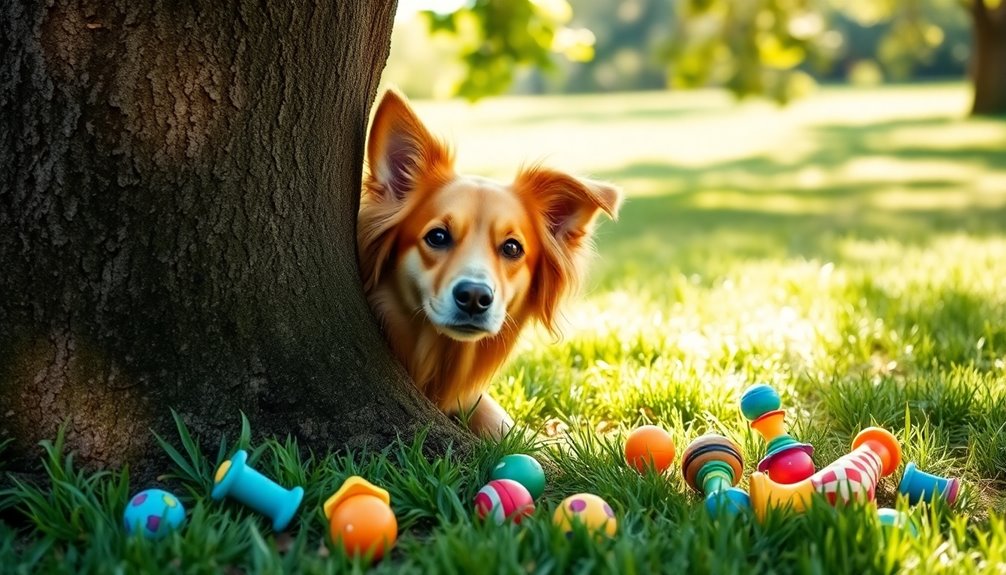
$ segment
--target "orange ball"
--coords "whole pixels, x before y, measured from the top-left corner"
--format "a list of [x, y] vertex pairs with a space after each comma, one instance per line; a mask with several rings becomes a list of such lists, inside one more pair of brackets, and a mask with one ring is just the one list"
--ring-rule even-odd
[[651, 466], [659, 473], [663, 473], [673, 462], [675, 454], [675, 448], [670, 434], [660, 427], [652, 425], [644, 425], [632, 431], [626, 441], [625, 446], [625, 455], [627, 463], [641, 473], [645, 472], [646, 466]]
[[339, 503], [332, 512], [330, 518], [330, 531], [333, 541], [341, 543], [348, 554], [353, 556], [373, 552], [372, 559], [375, 561], [381, 558], [385, 552], [393, 546], [397, 538], [397, 520], [389, 505], [376, 496], [368, 495], [354, 495]]

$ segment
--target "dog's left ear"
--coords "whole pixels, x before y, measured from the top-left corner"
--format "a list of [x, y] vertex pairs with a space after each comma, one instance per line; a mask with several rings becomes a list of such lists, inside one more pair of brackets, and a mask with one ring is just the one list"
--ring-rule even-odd
[[536, 315], [553, 335], [558, 332], [556, 324], [558, 306], [566, 295], [576, 291], [585, 273], [587, 258], [592, 253], [591, 234], [595, 220], [603, 212], [613, 219], [617, 218], [623, 195], [619, 189], [612, 185], [587, 179], [577, 178], [561, 172], [540, 168], [533, 168], [522, 172], [515, 181], [515, 190], [537, 211], [539, 231], [542, 241], [542, 256], [532, 291], [536, 307]]
[[616, 220], [623, 196], [622, 192], [613, 185], [584, 178], [577, 178], [561, 172], [540, 168], [523, 171], [517, 178], [516, 186], [538, 209], [545, 221], [549, 233], [561, 246], [573, 247], [581, 243], [590, 232], [598, 214], [603, 213]]

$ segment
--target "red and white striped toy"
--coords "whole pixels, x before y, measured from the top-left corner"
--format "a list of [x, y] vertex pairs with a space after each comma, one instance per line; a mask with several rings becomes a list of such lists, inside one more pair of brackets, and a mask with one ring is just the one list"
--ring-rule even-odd
[[518, 482], [507, 479], [498, 479], [491, 481], [479, 490], [474, 500], [477, 515], [481, 518], [490, 517], [497, 524], [502, 524], [509, 518], [518, 525], [524, 517], [532, 514], [535, 508], [533, 498], [527, 489]]

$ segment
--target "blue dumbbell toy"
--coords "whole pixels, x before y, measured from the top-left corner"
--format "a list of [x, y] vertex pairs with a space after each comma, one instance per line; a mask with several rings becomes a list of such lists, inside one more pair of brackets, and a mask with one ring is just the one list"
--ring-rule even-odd
[[274, 531], [281, 531], [286, 528], [298, 509], [304, 494], [303, 488], [298, 486], [288, 490], [258, 472], [247, 464], [247, 451], [239, 450], [228, 460], [221, 463], [216, 472], [214, 485], [211, 495], [215, 501], [228, 496], [272, 519]]
[[914, 461], [907, 464], [898, 489], [900, 493], [907, 495], [910, 504], [916, 504], [922, 501], [930, 501], [935, 494], [942, 498], [951, 507], [955, 505], [960, 489], [960, 479], [943, 477], [918, 470]]

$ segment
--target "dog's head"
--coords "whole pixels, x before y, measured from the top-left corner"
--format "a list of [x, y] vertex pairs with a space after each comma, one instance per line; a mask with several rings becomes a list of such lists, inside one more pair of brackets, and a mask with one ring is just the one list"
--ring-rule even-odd
[[410, 316], [422, 314], [438, 332], [455, 340], [472, 341], [499, 334], [508, 323], [517, 326], [532, 316], [554, 330], [559, 301], [576, 287], [591, 249], [590, 236], [597, 215], [603, 212], [615, 218], [622, 196], [616, 187], [538, 167], [522, 170], [511, 184], [501, 184], [484, 178], [455, 174], [451, 150], [430, 134], [401, 95], [388, 90], [376, 110], [368, 143], [368, 171], [362, 196], [358, 232], [361, 268], [367, 293], [372, 294], [382, 285], [392, 290]]

